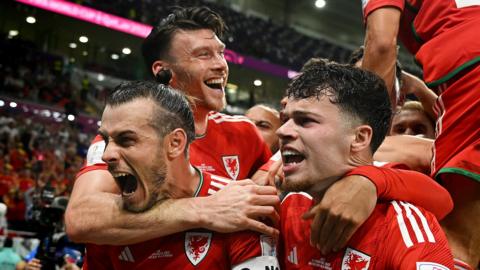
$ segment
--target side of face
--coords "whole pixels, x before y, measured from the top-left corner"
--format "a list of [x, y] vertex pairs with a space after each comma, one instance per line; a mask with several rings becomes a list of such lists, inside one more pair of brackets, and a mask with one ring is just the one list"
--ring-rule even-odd
[[417, 110], [400, 110], [393, 118], [390, 133], [390, 135], [403, 135], [422, 136], [420, 137], [435, 139], [435, 133], [434, 126], [425, 113]]
[[160, 188], [165, 179], [167, 172], [164, 144], [164, 140], [152, 124], [155, 120], [154, 115], [158, 113], [157, 106], [151, 99], [139, 98], [124, 104], [116, 106], [107, 106], [103, 112], [101, 124], [99, 131], [107, 144], [102, 158], [108, 165], [109, 172], [114, 176], [116, 182], [122, 193], [122, 198], [125, 209], [132, 212], [142, 212], [151, 208], [162, 196]]
[[282, 114], [283, 125], [278, 129], [277, 134], [280, 139], [280, 149], [282, 153], [283, 165], [283, 171], [286, 176], [281, 188], [287, 191], [310, 191], [317, 192], [323, 190], [345, 173], [349, 158], [351, 141], [355, 137], [354, 130], [346, 125], [338, 107], [330, 102], [327, 97], [294, 100], [290, 97]]
[[279, 139], [276, 133], [277, 130], [280, 126], [280, 118], [271, 111], [266, 109], [259, 106], [255, 106], [248, 110], [245, 116], [251, 120], [256, 126], [265, 141], [270, 148], [273, 154], [277, 151], [279, 147]]
[[176, 32], [171, 40], [170, 53], [173, 62], [169, 68], [173, 71], [172, 86], [179, 89], [185, 90], [187, 94], [196, 98], [196, 105], [209, 110], [221, 111], [226, 105], [225, 93], [225, 89], [227, 82], [229, 69], [224, 54], [225, 46], [211, 29], [201, 29], [199, 30], [190, 30], [186, 31], [182, 30]]

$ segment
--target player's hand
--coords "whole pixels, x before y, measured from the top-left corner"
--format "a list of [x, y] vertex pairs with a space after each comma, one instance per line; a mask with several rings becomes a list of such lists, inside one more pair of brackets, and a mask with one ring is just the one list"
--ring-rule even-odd
[[[233, 181], [222, 190], [208, 197], [202, 197], [201, 204], [199, 207], [202, 212], [202, 227], [215, 231], [222, 232], [231, 232], [245, 230], [252, 230], [278, 238], [279, 232], [276, 228], [279, 221], [279, 215], [277, 211], [280, 202], [275, 187], [269, 186], [260, 186], [249, 180]], [[274, 226], [269, 226], [258, 220], [261, 218], [268, 218], [273, 222]]]
[[40, 260], [35, 258], [33, 259], [26, 264], [25, 269], [28, 270], [41, 270], [42, 265], [41, 264]]
[[311, 237], [310, 241], [312, 246], [317, 248], [325, 255], [333, 251], [337, 251], [344, 247], [351, 237], [370, 215], [375, 207], [377, 199], [376, 188], [374, 184], [367, 178], [359, 175], [353, 175], [344, 178], [334, 183], [326, 192], [321, 201], [302, 217], [305, 219], [313, 219], [311, 227]]
[[258, 185], [259, 185], [266, 186], [264, 185], [272, 186], [276, 186], [278, 187], [283, 181], [284, 176], [282, 168], [283, 166], [281, 158], [280, 160], [273, 162], [268, 171], [259, 170], [253, 175], [252, 180], [253, 181]]

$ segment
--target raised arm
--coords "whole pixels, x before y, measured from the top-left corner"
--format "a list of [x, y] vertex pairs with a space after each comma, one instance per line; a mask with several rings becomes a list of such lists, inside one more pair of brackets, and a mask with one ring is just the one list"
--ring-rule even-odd
[[397, 37], [401, 14], [401, 10], [393, 7], [381, 7], [371, 12], [366, 19], [365, 50], [362, 64], [362, 68], [373, 72], [379, 75], [384, 80], [388, 90], [393, 108], [397, 102], [396, 99], [396, 94], [394, 86], [395, 82], [395, 65], [397, 57]]
[[75, 242], [116, 245], [123, 245], [136, 243], [190, 229], [200, 227], [222, 232], [228, 232], [249, 229], [276, 236], [279, 231], [256, 220], [260, 216], [268, 216], [272, 218], [277, 218], [274, 206], [279, 203], [275, 188], [258, 186], [249, 180], [235, 182], [213, 195], [208, 197], [180, 199], [176, 200], [170, 199], [159, 203], [149, 211], [133, 214], [122, 210], [121, 199], [113, 178], [106, 170], [94, 170], [85, 173], [77, 178], [65, 216], [67, 234]]

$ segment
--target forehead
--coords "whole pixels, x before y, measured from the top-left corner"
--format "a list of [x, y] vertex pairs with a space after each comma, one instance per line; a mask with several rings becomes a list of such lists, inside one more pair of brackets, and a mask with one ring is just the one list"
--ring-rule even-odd
[[178, 50], [176, 49], [181, 47], [190, 50], [194, 50], [201, 47], [224, 47], [224, 44], [211, 29], [200, 29], [198, 30], [179, 30], [175, 32], [172, 39], [171, 52], [174, 53]]
[[423, 112], [416, 110], [402, 110], [397, 114], [396, 114], [393, 120], [394, 122], [405, 121], [416, 121], [425, 122], [429, 123], [430, 121], [424, 112]]
[[246, 114], [246, 116], [249, 118], [257, 120], [267, 120], [271, 122], [276, 120], [274, 119], [278, 119], [273, 112], [264, 108], [260, 107], [252, 107]]
[[334, 119], [340, 117], [340, 112], [339, 107], [331, 102], [327, 96], [322, 96], [318, 98], [316, 97], [312, 97], [303, 99], [299, 99], [289, 98], [288, 99], [284, 112], [288, 114], [295, 113], [293, 112], [300, 111], [315, 114], [322, 116], [327, 116]]
[[158, 113], [157, 106], [151, 99], [143, 98], [138, 98], [123, 104], [112, 106], [107, 105], [103, 113], [100, 130], [109, 133], [127, 129], [134, 130], [138, 129], [139, 131], [144, 128], [153, 124], [154, 118], [154, 114]]

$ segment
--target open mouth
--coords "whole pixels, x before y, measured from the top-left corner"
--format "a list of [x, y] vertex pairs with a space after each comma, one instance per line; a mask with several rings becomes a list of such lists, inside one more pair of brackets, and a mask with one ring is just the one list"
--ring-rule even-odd
[[205, 85], [206, 85], [210, 88], [217, 90], [223, 91], [223, 87], [224, 79], [212, 79], [204, 81]]
[[285, 165], [294, 165], [301, 162], [305, 159], [305, 156], [302, 154], [296, 151], [290, 150], [284, 150], [286, 151], [282, 151], [282, 157], [284, 166]]
[[114, 173], [114, 178], [117, 184], [120, 188], [123, 196], [129, 196], [133, 194], [137, 189], [138, 185], [138, 181], [136, 177], [134, 175], [127, 173], [116, 173], [115, 175]]

